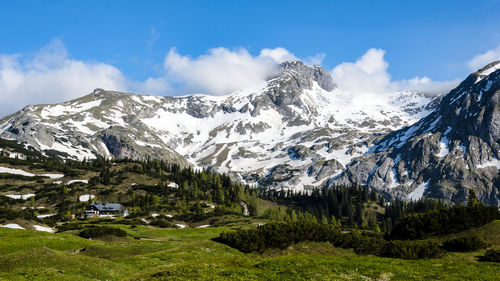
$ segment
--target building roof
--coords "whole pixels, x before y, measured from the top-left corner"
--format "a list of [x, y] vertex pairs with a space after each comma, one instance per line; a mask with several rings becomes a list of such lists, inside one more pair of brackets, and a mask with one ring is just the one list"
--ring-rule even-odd
[[120, 211], [121, 207], [122, 207], [121, 204], [115, 203], [106, 203], [96, 202], [89, 205], [96, 207], [100, 212], [105, 211]]

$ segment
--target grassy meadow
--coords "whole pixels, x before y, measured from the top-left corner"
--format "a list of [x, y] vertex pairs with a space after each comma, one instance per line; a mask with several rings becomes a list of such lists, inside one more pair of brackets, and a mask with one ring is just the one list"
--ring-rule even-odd
[[[440, 259], [407, 260], [356, 255], [350, 250], [336, 248], [326, 242], [305, 242], [293, 245], [284, 250], [270, 250], [263, 253], [244, 254], [226, 245], [211, 241], [222, 232], [248, 225], [241, 222], [219, 227], [172, 229], [163, 229], [147, 226], [112, 225], [126, 231], [128, 235], [124, 237], [106, 237], [102, 239], [88, 240], [77, 236], [78, 231], [74, 230], [54, 234], [27, 230], [0, 229], [0, 280], [498, 280], [500, 267], [498, 263], [482, 262], [477, 261], [477, 257], [483, 255], [486, 250], [464, 253], [449, 253]], [[500, 221], [496, 220], [482, 227], [467, 230], [467, 234], [477, 234], [495, 248], [500, 247]]]

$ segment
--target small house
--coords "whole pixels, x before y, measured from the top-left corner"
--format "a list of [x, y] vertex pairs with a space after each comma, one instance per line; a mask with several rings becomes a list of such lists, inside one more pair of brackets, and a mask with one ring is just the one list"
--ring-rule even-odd
[[87, 216], [93, 217], [114, 216], [127, 216], [129, 212], [125, 209], [124, 209], [122, 205], [117, 203], [107, 203], [96, 202], [92, 203], [87, 207], [85, 212]]

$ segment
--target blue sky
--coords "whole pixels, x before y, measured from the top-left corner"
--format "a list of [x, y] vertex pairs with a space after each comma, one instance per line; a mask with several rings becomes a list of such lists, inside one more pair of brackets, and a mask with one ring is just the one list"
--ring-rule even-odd
[[[122, 86], [119, 90], [151, 88], [138, 86], [151, 77], [158, 83], [166, 83], [160, 89], [175, 88], [179, 84], [191, 83], [175, 69], [169, 72], [165, 62], [167, 55], [172, 48], [176, 48], [175, 54], [196, 62], [200, 55], [210, 55], [210, 49], [222, 47], [231, 52], [243, 49], [256, 58], [264, 48], [284, 48], [295, 57], [303, 59], [315, 57], [324, 59], [309, 61], [320, 62], [328, 71], [345, 62], [355, 62], [371, 48], [384, 51], [381, 55], [388, 65], [385, 69], [393, 81], [425, 76], [435, 81], [462, 79], [471, 71], [471, 59], [492, 50], [488, 58], [496, 56], [500, 45], [500, 0], [474, 1], [240, 1], [121, 1], [1, 1], [0, 6], [0, 54], [10, 59], [3, 67], [13, 64], [23, 78], [32, 70], [33, 64], [46, 54], [91, 66], [122, 81], [110, 83], [111, 86], [130, 81], [136, 86]], [[175, 82], [169, 81], [168, 74], [180, 75]], [[10, 87], [4, 86], [2, 95], [6, 96]], [[182, 89], [204, 90], [193, 86]], [[58, 98], [54, 97], [46, 102], [55, 102]], [[10, 110], [0, 108], [0, 114]], [[39, 100], [26, 98], [27, 102]], [[112, 68], [103, 70], [106, 65]]]

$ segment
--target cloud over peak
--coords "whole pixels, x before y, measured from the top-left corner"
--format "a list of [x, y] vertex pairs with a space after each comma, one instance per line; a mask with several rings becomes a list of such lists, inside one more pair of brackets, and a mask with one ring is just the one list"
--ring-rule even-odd
[[[310, 65], [321, 65], [326, 55], [321, 53], [301, 59], [283, 47], [262, 49], [257, 55], [253, 55], [245, 48], [230, 49], [222, 47], [210, 49], [204, 54], [196, 57], [180, 54], [176, 48], [171, 48], [165, 56], [159, 75], [139, 81], [127, 78], [119, 69], [109, 64], [98, 62], [81, 61], [70, 57], [63, 43], [57, 39], [33, 54], [0, 54], [0, 116], [13, 112], [29, 104], [48, 103], [55, 103], [79, 97], [90, 92], [95, 88], [159, 95], [183, 95], [197, 93], [216, 95], [223, 95], [246, 88], [263, 85], [265, 81], [279, 73], [279, 64], [285, 61], [301, 60]], [[378, 95], [404, 90], [437, 93], [444, 93], [457, 85], [460, 80], [442, 81], [434, 81], [425, 75], [402, 80], [393, 80], [388, 70], [389, 64], [384, 57], [386, 52], [381, 49], [372, 48], [353, 62], [344, 62], [334, 67], [331, 72], [332, 78], [339, 89], [349, 94], [358, 95], [366, 93]], [[495, 60], [500, 60], [500, 46], [473, 57], [466, 65], [475, 70]]]
[[261, 84], [270, 77], [274, 75], [279, 71], [278, 64], [280, 59], [292, 56], [283, 49], [264, 49], [259, 56], [254, 57], [247, 50], [242, 48], [231, 50], [222, 47], [208, 50], [207, 53], [196, 58], [180, 55], [174, 47], [168, 53], [164, 61], [166, 76], [170, 81], [180, 87], [180, 91], [195, 92], [216, 95], [221, 95], [245, 88]]
[[332, 77], [335, 83], [338, 85], [339, 89], [349, 92], [358, 93], [363, 93], [367, 92], [374, 93], [379, 93], [386, 92], [390, 84], [391, 77], [387, 71], [388, 63], [384, 60], [385, 50], [377, 49], [371, 48], [365, 54], [353, 63], [349, 62], [345, 62], [335, 67], [332, 71]]
[[118, 69], [110, 65], [97, 62], [87, 62], [75, 60], [68, 57], [67, 52], [60, 40], [55, 40], [33, 55], [10, 55], [0, 54], [0, 92], [2, 100], [0, 107], [0, 114], [8, 114], [29, 104], [40, 103], [53, 103], [75, 98], [88, 93], [93, 89], [98, 87], [126, 91], [126, 82], [124, 77]]
[[372, 48], [354, 62], [345, 62], [335, 67], [332, 71], [332, 77], [339, 89], [348, 92], [355, 94], [373, 93], [380, 94], [398, 91], [417, 91], [433, 93], [445, 93], [457, 85], [459, 80], [444, 81], [440, 82], [434, 81], [425, 76], [421, 77], [416, 77], [406, 80], [392, 80], [391, 76], [388, 72], [389, 63], [384, 58], [385, 50]]
[[496, 61], [500, 60], [500, 44], [495, 48], [482, 53], [475, 56], [470, 60], [469, 60], [467, 64], [469, 68], [473, 71], [479, 70], [480, 69], [490, 63], [494, 61]]
[[[223, 95], [246, 88], [262, 85], [265, 81], [279, 73], [279, 64], [286, 61], [300, 60], [294, 54], [283, 48], [279, 47], [271, 49], [269, 48], [262, 49], [258, 56], [253, 56], [245, 48], [229, 49], [220, 47], [218, 48], [209, 49], [206, 53], [195, 58], [179, 54], [176, 48], [171, 48], [164, 60], [165, 76], [165, 80], [175, 86], [175, 92], [188, 93], [199, 93], [215, 95]], [[326, 55], [317, 53], [314, 57], [307, 57], [304, 61], [309, 64], [320, 64]]]

